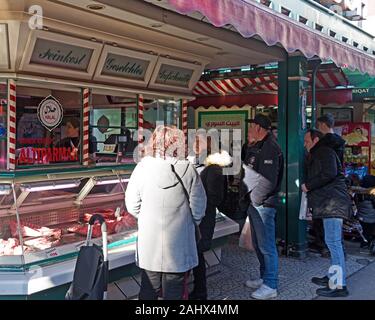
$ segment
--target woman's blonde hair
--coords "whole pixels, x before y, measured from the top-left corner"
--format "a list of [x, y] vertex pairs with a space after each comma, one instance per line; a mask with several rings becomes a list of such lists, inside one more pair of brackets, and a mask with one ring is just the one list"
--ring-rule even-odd
[[186, 158], [185, 157], [185, 137], [183, 131], [174, 126], [170, 126], [159, 125], [155, 129], [152, 135], [146, 148], [146, 155], [154, 157], [158, 157], [162, 158], [171, 157], [182, 159]]

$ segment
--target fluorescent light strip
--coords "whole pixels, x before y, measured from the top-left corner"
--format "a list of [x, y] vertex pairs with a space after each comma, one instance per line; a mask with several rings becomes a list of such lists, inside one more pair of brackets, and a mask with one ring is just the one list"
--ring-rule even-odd
[[[96, 185], [104, 185], [115, 184], [120, 182], [120, 180], [116, 178], [112, 179], [104, 180], [96, 180]], [[121, 179], [121, 182], [129, 182], [129, 178], [125, 179]]]
[[72, 188], [76, 187], [80, 185], [80, 181], [78, 180], [76, 181], [69, 181], [53, 183], [41, 183], [25, 185], [21, 185], [21, 191], [33, 192], [42, 191], [54, 190]]

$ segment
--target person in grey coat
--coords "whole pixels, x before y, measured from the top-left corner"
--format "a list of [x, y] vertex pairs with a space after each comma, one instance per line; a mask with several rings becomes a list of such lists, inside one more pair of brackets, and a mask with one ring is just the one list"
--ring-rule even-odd
[[[160, 126], [155, 129], [151, 139], [151, 155], [145, 157], [135, 168], [128, 184], [125, 197], [127, 210], [138, 219], [138, 236], [136, 252], [136, 263], [142, 270], [141, 287], [139, 295], [139, 300], [157, 300], [162, 287], [163, 298], [167, 300], [178, 300], [182, 299], [184, 287], [185, 273], [198, 265], [197, 246], [195, 236], [195, 225], [200, 223], [205, 214], [206, 206], [206, 194], [198, 173], [190, 162], [184, 159], [184, 152], [178, 152], [184, 147], [184, 136], [181, 130], [172, 127]], [[188, 199], [183, 188], [187, 190]]]

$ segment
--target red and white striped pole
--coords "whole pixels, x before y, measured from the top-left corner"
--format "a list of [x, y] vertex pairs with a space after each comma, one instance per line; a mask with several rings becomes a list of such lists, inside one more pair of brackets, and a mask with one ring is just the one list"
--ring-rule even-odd
[[8, 109], [7, 118], [8, 122], [7, 131], [7, 143], [8, 147], [7, 164], [7, 170], [15, 170], [16, 164], [16, 82], [11, 78], [8, 82]]
[[185, 151], [187, 154], [188, 150], [188, 103], [186, 99], [182, 100], [182, 130], [184, 134], [185, 140]]
[[83, 91], [83, 158], [82, 163], [84, 166], [88, 166], [89, 162], [89, 118], [90, 110], [89, 103], [90, 91], [88, 88], [84, 88]]
[[139, 152], [138, 154], [139, 162], [142, 157], [144, 153], [143, 146], [143, 141], [144, 135], [143, 137], [144, 121], [144, 101], [143, 96], [144, 95], [140, 94], [138, 96], [138, 148]]

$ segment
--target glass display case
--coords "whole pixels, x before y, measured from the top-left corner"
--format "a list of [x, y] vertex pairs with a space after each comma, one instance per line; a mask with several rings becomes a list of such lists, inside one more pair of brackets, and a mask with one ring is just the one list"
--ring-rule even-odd
[[[17, 173], [12, 178], [10, 174], [0, 174], [0, 269], [24, 269], [36, 264], [40, 266], [71, 258], [77, 254], [80, 246], [86, 241], [88, 222], [92, 214], [98, 213], [104, 217], [107, 225], [109, 249], [135, 242], [137, 226], [136, 219], [127, 212], [125, 204], [125, 189], [131, 173], [130, 169], [114, 166], [99, 168], [92, 170], [73, 170], [55, 173]], [[100, 245], [102, 240], [100, 226], [94, 224], [93, 233], [94, 242]]]

